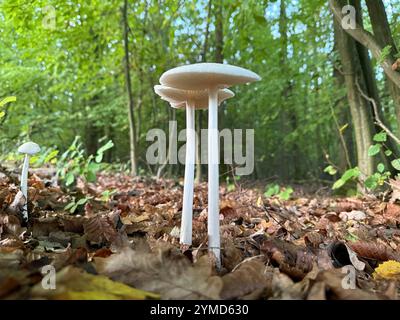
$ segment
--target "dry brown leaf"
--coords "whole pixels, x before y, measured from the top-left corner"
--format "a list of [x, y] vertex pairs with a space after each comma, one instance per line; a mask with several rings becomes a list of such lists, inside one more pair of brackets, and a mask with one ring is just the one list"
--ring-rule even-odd
[[84, 223], [83, 228], [84, 226], [84, 231], [88, 241], [95, 244], [105, 244], [113, 242], [118, 236], [118, 232], [115, 227], [114, 224], [108, 216], [103, 216], [99, 215], [91, 218]]
[[400, 261], [400, 257], [398, 253], [393, 251], [390, 247], [380, 244], [372, 242], [368, 242], [358, 241], [359, 242], [349, 243], [350, 248], [356, 252], [358, 256], [364, 258], [371, 259], [379, 261], [383, 261], [392, 260]]
[[272, 284], [268, 284], [268, 279], [265, 273], [265, 266], [263, 262], [259, 260], [254, 259], [244, 262], [234, 271], [222, 277], [223, 282], [224, 286], [221, 292], [221, 299], [234, 299], [241, 298], [256, 291], [260, 296], [263, 290], [269, 285], [270, 286]]
[[163, 299], [219, 299], [223, 284], [221, 278], [212, 275], [212, 268], [207, 256], [202, 256], [195, 265], [191, 265], [187, 258], [182, 255], [173, 257], [170, 250], [156, 249], [156, 252], [150, 252], [141, 249], [135, 250], [126, 248], [120, 252], [104, 259], [100, 258], [95, 259], [98, 272], [106, 275], [114, 279], [143, 290], [159, 293]]
[[312, 270], [314, 261], [316, 260], [316, 257], [310, 252], [306, 250], [306, 248], [298, 246], [288, 242], [277, 239], [273, 239], [271, 240], [267, 240], [263, 242], [260, 249], [270, 260], [278, 266], [281, 271], [287, 274], [295, 279], [302, 279], [306, 274]]

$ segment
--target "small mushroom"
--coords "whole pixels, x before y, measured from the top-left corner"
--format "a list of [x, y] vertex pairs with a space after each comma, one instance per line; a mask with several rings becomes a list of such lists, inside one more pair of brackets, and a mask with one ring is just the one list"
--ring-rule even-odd
[[26, 142], [18, 148], [18, 152], [24, 154], [26, 154], [25, 155], [21, 176], [21, 190], [26, 200], [23, 209], [23, 217], [25, 221], [28, 221], [28, 210], [27, 206], [28, 198], [28, 187], [27, 182], [28, 178], [29, 162], [30, 156], [34, 155], [40, 151], [40, 149], [39, 145], [33, 142]]
[[239, 67], [225, 64], [211, 63], [198, 63], [196, 64], [181, 66], [167, 71], [159, 78], [162, 85], [185, 90], [207, 90], [209, 97], [208, 143], [208, 219], [209, 251], [215, 255], [216, 265], [219, 268], [221, 264], [220, 259], [219, 207], [219, 149], [218, 142], [219, 138], [218, 129], [218, 89], [227, 88], [233, 85], [247, 83], [261, 80], [260, 76], [253, 72]]
[[[183, 203], [181, 224], [180, 241], [184, 250], [192, 244], [192, 228], [193, 206], [194, 178], [195, 152], [196, 141], [195, 122], [195, 109], [203, 109], [208, 108], [208, 90], [202, 90], [198, 91], [192, 90], [182, 90], [164, 86], [156, 85], [154, 88], [155, 92], [164, 100], [170, 102], [171, 106], [175, 108], [186, 108], [186, 148], [185, 169], [184, 184]], [[222, 103], [225, 100], [234, 96], [233, 92], [227, 89], [218, 90], [218, 104]]]

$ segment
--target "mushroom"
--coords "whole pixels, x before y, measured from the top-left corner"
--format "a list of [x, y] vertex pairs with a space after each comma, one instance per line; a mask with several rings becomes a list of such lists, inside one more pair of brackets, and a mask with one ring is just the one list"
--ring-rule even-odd
[[[183, 250], [187, 249], [192, 243], [192, 228], [194, 179], [195, 151], [196, 142], [195, 121], [195, 109], [203, 109], [208, 108], [208, 90], [202, 90], [197, 91], [191, 90], [183, 90], [164, 86], [156, 85], [154, 88], [155, 92], [164, 100], [170, 102], [171, 106], [175, 108], [186, 108], [186, 148], [185, 171], [184, 182], [183, 203], [181, 224], [180, 241]], [[234, 96], [233, 92], [227, 89], [218, 90], [218, 104], [222, 103], [225, 100]]]
[[208, 223], [209, 251], [215, 255], [216, 263], [217, 267], [220, 267], [220, 245], [219, 222], [219, 149], [218, 141], [219, 139], [218, 128], [218, 89], [227, 88], [233, 85], [246, 83], [261, 80], [260, 76], [253, 72], [239, 67], [225, 64], [211, 63], [198, 63], [196, 64], [182, 66], [166, 71], [160, 78], [160, 83], [163, 85], [185, 90], [207, 90], [209, 97], [208, 146]]
[[19, 153], [25, 154], [25, 155], [21, 176], [21, 190], [26, 200], [23, 209], [23, 218], [26, 222], [28, 219], [28, 210], [27, 206], [28, 198], [28, 187], [27, 183], [28, 177], [29, 162], [30, 156], [34, 155], [40, 151], [40, 149], [39, 145], [33, 142], [26, 142], [19, 147], [18, 150]]

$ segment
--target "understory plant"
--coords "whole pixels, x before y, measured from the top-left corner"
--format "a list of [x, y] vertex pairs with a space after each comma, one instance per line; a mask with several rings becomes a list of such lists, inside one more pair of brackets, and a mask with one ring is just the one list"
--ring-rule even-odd
[[265, 189], [266, 190], [264, 194], [267, 197], [277, 196], [280, 200], [289, 200], [291, 196], [294, 191], [292, 187], [288, 186], [286, 187], [282, 187], [277, 184], [268, 184]]
[[[337, 181], [333, 184], [332, 189], [335, 190], [339, 189], [351, 183], [359, 183], [368, 190], [373, 191], [384, 185], [392, 175], [390, 171], [383, 162], [379, 162], [376, 167], [376, 171], [370, 176], [363, 176], [362, 173], [358, 167], [351, 168], [345, 171]], [[375, 134], [373, 138], [374, 144], [371, 145], [368, 150], [368, 156], [374, 157], [383, 152], [385, 156], [389, 157], [394, 153], [387, 146], [385, 143], [387, 140], [387, 133], [383, 131], [382, 132]], [[400, 172], [400, 159], [395, 159], [390, 162], [390, 164], [395, 170]], [[333, 165], [329, 165], [323, 171], [331, 175], [335, 175], [337, 171]]]
[[71, 145], [60, 157], [57, 162], [57, 175], [67, 188], [76, 184], [78, 176], [88, 182], [95, 182], [97, 173], [102, 169], [102, 161], [105, 152], [114, 146], [113, 142], [110, 140], [98, 149], [95, 155], [86, 156], [80, 136], [77, 136]]

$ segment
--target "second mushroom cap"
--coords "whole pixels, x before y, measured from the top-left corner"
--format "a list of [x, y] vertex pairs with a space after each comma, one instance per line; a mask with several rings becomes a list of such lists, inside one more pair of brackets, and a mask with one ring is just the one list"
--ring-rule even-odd
[[[178, 89], [161, 85], [157, 85], [153, 87], [155, 91], [163, 100], [170, 102], [172, 107], [177, 108], [186, 108], [186, 102], [189, 101], [192, 103], [195, 109], [207, 109], [208, 107], [209, 99], [208, 90], [186, 90]], [[218, 104], [222, 103], [225, 100], [230, 98], [234, 96], [234, 94], [231, 90], [225, 89], [221, 89], [218, 93]]]

